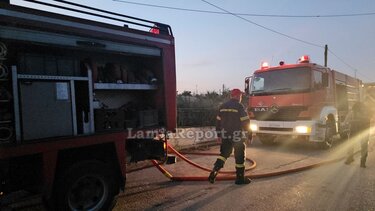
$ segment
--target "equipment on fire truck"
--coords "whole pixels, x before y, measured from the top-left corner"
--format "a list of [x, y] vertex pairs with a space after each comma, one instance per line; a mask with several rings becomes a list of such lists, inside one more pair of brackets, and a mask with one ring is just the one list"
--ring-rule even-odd
[[13, 135], [13, 131], [11, 127], [0, 127], [0, 143], [9, 141]]
[[3, 102], [8, 101], [11, 99], [11, 95], [7, 89], [5, 88], [7, 87], [1, 86], [0, 87], [0, 101], [5, 101]]
[[125, 115], [124, 110], [118, 109], [106, 109], [102, 108], [104, 109], [95, 109], [95, 128], [97, 132], [103, 131], [114, 130], [122, 130], [126, 128], [124, 124], [125, 124], [125, 118], [124, 120]]
[[7, 54], [7, 48], [5, 44], [1, 42], [0, 43], [0, 60], [6, 59], [5, 58], [5, 57]]
[[301, 57], [300, 56], [299, 61], [301, 63], [309, 63], [310, 61], [310, 59], [308, 55], [305, 55]]
[[269, 68], [269, 63], [267, 62], [262, 62], [261, 64], [261, 68], [262, 70], [265, 69]]
[[78, 60], [73, 57], [68, 55], [68, 54], [64, 56], [51, 54], [46, 55], [35, 51], [36, 52], [20, 53], [18, 61], [18, 73], [22, 74], [39, 75], [64, 76], [81, 76], [81, 74]]
[[9, 72], [6, 63], [5, 64], [7, 53], [7, 48], [4, 42], [0, 42], [0, 144], [4, 143], [8, 143], [12, 140], [13, 134], [12, 108], [12, 99], [10, 79]]
[[7, 67], [4, 65], [0, 63], [0, 79], [4, 79], [8, 77], [8, 72], [9, 74]]

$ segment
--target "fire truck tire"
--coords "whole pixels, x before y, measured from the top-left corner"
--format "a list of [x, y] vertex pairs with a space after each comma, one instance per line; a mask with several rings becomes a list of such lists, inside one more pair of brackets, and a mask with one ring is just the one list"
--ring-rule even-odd
[[115, 179], [114, 172], [109, 165], [99, 161], [82, 161], [68, 168], [64, 175], [58, 179], [55, 191], [56, 210], [111, 210], [116, 203], [114, 202], [115, 198], [119, 191], [119, 187]]
[[275, 144], [275, 140], [276, 136], [272, 135], [258, 135], [258, 137], [261, 143], [265, 145], [271, 145]]

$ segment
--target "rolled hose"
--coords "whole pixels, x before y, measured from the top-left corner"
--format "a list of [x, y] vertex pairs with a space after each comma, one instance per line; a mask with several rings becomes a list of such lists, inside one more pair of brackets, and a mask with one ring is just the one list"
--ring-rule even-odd
[[5, 141], [9, 141], [13, 135], [13, 130], [11, 128], [5, 127], [0, 127], [0, 142]]
[[7, 54], [7, 48], [5, 44], [1, 42], [0, 43], [0, 59], [4, 58]]
[[2, 79], [7, 78], [9, 73], [7, 67], [5, 65], [1, 64], [0, 65], [0, 79]]
[[[264, 178], [278, 176], [293, 173], [310, 169], [314, 168], [328, 164], [337, 162], [346, 159], [343, 157], [339, 158], [321, 162], [296, 168], [280, 171], [268, 172], [270, 173], [248, 174], [244, 176], [254, 179], [259, 178]], [[209, 176], [174, 176], [164, 168], [156, 160], [152, 160], [153, 165], [160, 171], [168, 178], [173, 181], [207, 181]], [[168, 145], [168, 147], [173, 153], [174, 151], [176, 155], [190, 164], [195, 166], [203, 170], [207, 170], [207, 168], [201, 166], [189, 160], [189, 162], [187, 161], [188, 159], [180, 153], [175, 150], [172, 146]], [[233, 175], [227, 175], [225, 176], [219, 175], [224, 172], [220, 171], [218, 177], [217, 175], [216, 180], [235, 180], [237, 176]], [[219, 155], [214, 153], [200, 153], [198, 154], [213, 155]], [[256, 167], [256, 162], [250, 159], [247, 159], [252, 161], [254, 166], [252, 169]], [[225, 172], [228, 173], [230, 172]]]

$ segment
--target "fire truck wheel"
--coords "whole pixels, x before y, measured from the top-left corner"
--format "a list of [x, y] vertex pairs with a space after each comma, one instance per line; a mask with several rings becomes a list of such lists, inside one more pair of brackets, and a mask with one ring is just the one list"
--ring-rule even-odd
[[258, 135], [258, 137], [261, 143], [265, 145], [271, 145], [275, 144], [275, 138], [277, 138], [273, 135]]
[[102, 162], [96, 161], [83, 161], [70, 167], [65, 173], [57, 182], [56, 195], [56, 210], [110, 210], [115, 203], [113, 203], [114, 199], [117, 194], [119, 189], [112, 170], [109, 166]]

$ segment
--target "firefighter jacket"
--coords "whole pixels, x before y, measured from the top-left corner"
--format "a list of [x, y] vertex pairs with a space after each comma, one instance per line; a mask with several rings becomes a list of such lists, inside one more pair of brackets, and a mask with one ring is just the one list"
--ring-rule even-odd
[[236, 99], [230, 99], [230, 100], [221, 105], [218, 112], [216, 119], [216, 129], [218, 137], [225, 138], [224, 136], [227, 135], [229, 136], [234, 133], [241, 133], [241, 131], [248, 131], [249, 129], [249, 125], [250, 121], [248, 116], [243, 107]]

